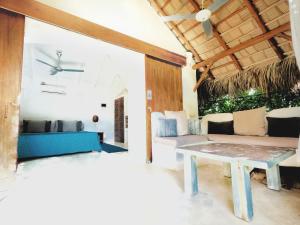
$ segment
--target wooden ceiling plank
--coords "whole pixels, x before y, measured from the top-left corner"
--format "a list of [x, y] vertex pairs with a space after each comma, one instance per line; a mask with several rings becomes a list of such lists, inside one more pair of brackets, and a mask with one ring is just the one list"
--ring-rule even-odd
[[286, 16], [289, 16], [289, 12], [287, 12], [281, 15], [282, 16], [277, 17], [272, 20], [267, 22], [266, 25], [268, 26], [273, 23], [281, 19]]
[[250, 39], [240, 44], [222, 52], [202, 62], [198, 63], [193, 66], [193, 69], [195, 69], [203, 67], [203, 66], [211, 64], [212, 62], [216, 62], [216, 61], [229, 55], [234, 53], [251, 46], [266, 40], [268, 40], [280, 33], [287, 31], [291, 29], [290, 24], [289, 22], [288, 22], [268, 32], [255, 37], [255, 38]]
[[178, 12], [182, 12], [180, 11], [189, 3], [187, 2], [183, 3], [174, 13], [175, 14], [180, 13]]
[[[168, 22], [168, 25], [169, 23], [173, 30], [173, 31], [177, 33], [179, 38], [182, 38], [180, 39], [184, 40], [186, 48], [191, 51], [194, 56], [196, 61], [201, 62], [202, 60], [197, 52], [194, 48], [186, 38], [181, 32], [174, 22]], [[165, 11], [160, 7], [156, 1], [157, 0], [149, 0], [152, 4], [154, 8], [158, 11], [160, 15], [165, 16], [167, 15]]]
[[185, 29], [184, 34], [192, 30], [198, 26], [199, 26], [199, 23], [195, 23], [195, 24], [191, 26], [186, 30]]
[[[252, 1], [248, 0], [243, 0], [250, 13], [255, 20], [258, 25], [264, 34], [265, 33], [269, 31], [269, 30], [267, 26], [265, 24], [262, 17], [259, 14], [258, 10]], [[268, 40], [268, 41], [270, 45], [280, 60], [284, 58], [284, 55], [282, 49], [276, 45], [278, 44], [274, 38], [272, 38]]]
[[243, 7], [240, 8], [230, 14], [214, 25], [217, 27], [222, 23], [226, 21], [237, 14], [238, 14], [246, 9], [247, 9], [247, 8], [243, 6]]
[[259, 12], [259, 15], [261, 15], [265, 13], [271, 9], [272, 8], [276, 6], [281, 3], [288, 1], [286, 0], [280, 0], [272, 4], [266, 8]]
[[225, 63], [221, 65], [214, 67], [211, 68], [211, 70], [215, 70], [220, 69], [229, 65], [234, 64], [234, 62], [232, 61]]
[[[217, 40], [219, 43], [224, 49], [225, 50], [229, 49], [229, 47], [221, 36], [219, 32], [218, 32], [216, 28], [212, 23], [213, 31], [213, 35]], [[242, 68], [239, 62], [236, 57], [232, 54], [231, 53], [230, 57], [232, 61], [233, 61], [236, 66], [238, 70], [242, 70]], [[198, 10], [202, 10], [201, 9], [198, 3], [194, 0], [188, 0], [192, 3], [193, 1], [193, 6], [198, 7], [194, 9]], [[228, 4], [227, 2], [225, 5]]]

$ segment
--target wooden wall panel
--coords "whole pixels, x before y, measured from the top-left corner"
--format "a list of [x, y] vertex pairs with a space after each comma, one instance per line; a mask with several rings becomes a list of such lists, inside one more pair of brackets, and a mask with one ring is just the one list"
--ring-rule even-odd
[[166, 110], [176, 111], [184, 109], [183, 108], [182, 79], [182, 72], [181, 67], [159, 60], [149, 56], [145, 56], [146, 82], [146, 90], [152, 90], [152, 100], [146, 99], [147, 103], [146, 105], [147, 109], [147, 118], [146, 122], [147, 126], [147, 161], [152, 161], [151, 138], [151, 112], [162, 112]]
[[22, 62], [23, 56], [24, 32], [25, 20], [24, 16], [0, 9], [0, 169], [15, 169], [17, 156], [17, 142], [19, 123], [19, 100], [21, 81]]

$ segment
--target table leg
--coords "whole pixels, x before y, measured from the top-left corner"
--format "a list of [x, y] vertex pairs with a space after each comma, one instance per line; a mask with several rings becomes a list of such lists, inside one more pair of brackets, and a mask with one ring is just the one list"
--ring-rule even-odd
[[225, 177], [231, 178], [231, 164], [229, 163], [223, 163], [223, 173]]
[[279, 165], [275, 165], [271, 168], [266, 170], [267, 180], [267, 185], [269, 189], [276, 190], [280, 190], [281, 188], [281, 181], [280, 176]]
[[198, 193], [198, 185], [197, 170], [197, 166], [196, 157], [189, 154], [184, 154], [184, 189], [186, 194], [190, 196], [194, 195]]
[[232, 186], [233, 196], [234, 210], [234, 214], [238, 217], [247, 221], [251, 221], [253, 216], [253, 205], [251, 188], [250, 173], [250, 168], [247, 167], [239, 164], [239, 162], [232, 162], [231, 165]]

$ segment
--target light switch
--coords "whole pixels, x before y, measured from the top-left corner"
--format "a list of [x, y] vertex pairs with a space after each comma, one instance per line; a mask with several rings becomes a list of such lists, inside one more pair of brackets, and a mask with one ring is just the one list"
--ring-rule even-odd
[[152, 90], [147, 90], [147, 100], [152, 100]]

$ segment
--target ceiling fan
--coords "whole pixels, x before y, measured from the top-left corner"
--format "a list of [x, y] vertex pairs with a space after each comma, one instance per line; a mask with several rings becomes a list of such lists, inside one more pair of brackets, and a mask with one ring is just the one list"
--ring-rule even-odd
[[196, 20], [202, 23], [202, 25], [203, 29], [207, 36], [207, 37], [211, 37], [213, 32], [212, 25], [210, 19], [211, 15], [215, 12], [226, 3], [229, 1], [227, 0], [214, 0], [214, 2], [206, 8], [204, 8], [204, 1], [206, 0], [202, 0], [202, 2], [201, 6], [202, 6], [201, 10], [196, 13], [188, 14], [179, 14], [175, 15], [167, 16], [162, 17], [165, 22], [181, 20], [188, 19]]
[[84, 72], [84, 70], [80, 69], [66, 69], [61, 67], [61, 62], [62, 52], [63, 51], [57, 50], [56, 54], [58, 58], [57, 60], [57, 64], [55, 65], [53, 65], [42, 60], [38, 59], [35, 60], [37, 61], [48, 66], [52, 68], [50, 72], [51, 75], [55, 75], [59, 72]]

